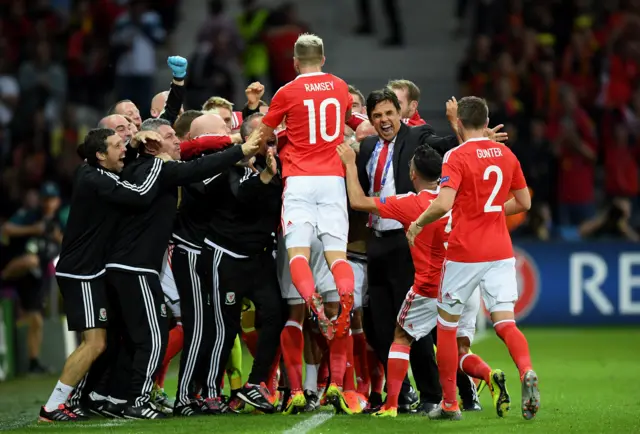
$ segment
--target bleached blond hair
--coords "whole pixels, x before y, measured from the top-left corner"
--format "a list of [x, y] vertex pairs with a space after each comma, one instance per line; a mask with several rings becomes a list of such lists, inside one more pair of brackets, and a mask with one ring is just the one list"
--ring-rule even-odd
[[321, 63], [324, 56], [324, 48], [322, 39], [314, 34], [304, 33], [299, 36], [294, 46], [294, 57], [304, 66], [317, 64]]
[[214, 108], [226, 108], [230, 111], [233, 111], [233, 103], [222, 97], [215, 96], [210, 98], [203, 104], [202, 109], [204, 111], [208, 111]]

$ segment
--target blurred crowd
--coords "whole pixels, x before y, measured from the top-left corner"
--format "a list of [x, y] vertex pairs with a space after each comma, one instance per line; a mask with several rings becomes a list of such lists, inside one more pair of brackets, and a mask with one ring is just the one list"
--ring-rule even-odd
[[[179, 19], [180, 0], [0, 0], [0, 217], [0, 224], [22, 207], [32, 206], [39, 189], [47, 181], [54, 181], [64, 204], [70, 198], [74, 169], [80, 162], [76, 149], [85, 134], [116, 100], [129, 99], [136, 104], [144, 118], [148, 117], [153, 96], [157, 90], [155, 79], [159, 64], [157, 50], [165, 46]], [[190, 71], [184, 108], [200, 107], [210, 95], [219, 95], [233, 102], [236, 88], [244, 90], [246, 84], [258, 80], [269, 84], [268, 88], [275, 89], [296, 77], [291, 62], [293, 45], [298, 35], [309, 28], [298, 19], [294, 3], [283, 3], [275, 9], [267, 9], [254, 0], [242, 0], [240, 15], [230, 17], [223, 0], [211, 0], [206, 3], [208, 14], [197, 34], [196, 48], [190, 57]]]
[[543, 239], [558, 237], [567, 239], [612, 237], [638, 241], [638, 219], [640, 140], [640, 0], [481, 0], [476, 2], [459, 0], [459, 18], [472, 15], [472, 33], [468, 52], [459, 69], [460, 95], [479, 95], [490, 102], [491, 124], [504, 123], [532, 190], [534, 205], [526, 222], [515, 232]]
[[10, 216], [25, 203], [25, 198], [34, 196], [46, 180], [55, 180], [64, 199], [69, 197], [74, 169], [80, 161], [75, 150], [91, 122], [82, 119], [83, 109], [103, 110], [108, 103], [137, 91], [136, 97], [149, 106], [153, 88], [141, 89], [140, 83], [148, 79], [147, 88], [155, 75], [155, 48], [175, 26], [178, 0], [144, 1], [90, 0], [0, 0], [0, 165], [2, 180], [0, 222]]

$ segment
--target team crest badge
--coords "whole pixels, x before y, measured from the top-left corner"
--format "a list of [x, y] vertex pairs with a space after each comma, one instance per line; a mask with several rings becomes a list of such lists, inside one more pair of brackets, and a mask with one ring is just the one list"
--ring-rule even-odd
[[162, 303], [160, 306], [161, 315], [162, 317], [166, 317], [167, 316], [166, 305], [167, 304]]
[[105, 308], [101, 308], [99, 311], [99, 321], [107, 321], [107, 312]]
[[234, 305], [236, 301], [236, 297], [234, 292], [227, 292], [226, 295], [225, 304], [228, 305]]

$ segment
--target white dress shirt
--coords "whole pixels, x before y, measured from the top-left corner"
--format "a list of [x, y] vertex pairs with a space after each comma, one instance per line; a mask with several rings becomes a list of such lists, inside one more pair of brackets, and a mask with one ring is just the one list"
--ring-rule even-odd
[[[370, 214], [369, 221], [369, 226], [376, 231], [386, 231], [399, 229], [403, 229], [402, 224], [395, 220], [382, 218], [376, 215]], [[380, 193], [381, 198], [397, 195], [396, 194], [393, 166], [392, 161], [389, 165], [385, 182]], [[374, 178], [376, 170], [379, 153], [374, 150], [366, 167], [370, 185], [368, 195], [374, 197]], [[394, 148], [396, 137], [389, 143], [389, 149], [386, 162], [393, 158]], [[384, 142], [381, 138], [376, 146], [383, 145]]]

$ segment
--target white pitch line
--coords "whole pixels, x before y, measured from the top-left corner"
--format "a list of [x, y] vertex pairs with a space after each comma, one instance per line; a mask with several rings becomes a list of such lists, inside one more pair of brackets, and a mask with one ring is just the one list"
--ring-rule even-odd
[[296, 424], [291, 428], [283, 432], [283, 434], [305, 434], [324, 423], [333, 417], [334, 413], [323, 412], [325, 413], [319, 413], [307, 419]]
[[[65, 429], [71, 428], [75, 429], [96, 428], [102, 428], [119, 427], [126, 424], [130, 422], [130, 420], [122, 419], [113, 419], [100, 422], [99, 421], [91, 422], [70, 423], [63, 425]], [[60, 424], [52, 423], [40, 424], [34, 426], [34, 428], [46, 429], [55, 428], [60, 428]]]

